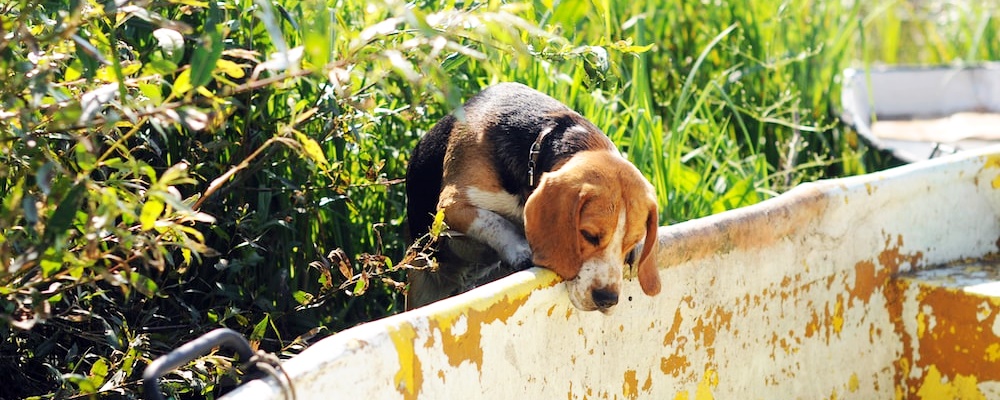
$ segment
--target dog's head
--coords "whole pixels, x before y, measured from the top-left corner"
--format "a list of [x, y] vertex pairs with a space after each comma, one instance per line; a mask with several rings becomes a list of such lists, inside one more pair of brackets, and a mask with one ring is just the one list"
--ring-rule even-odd
[[638, 278], [644, 292], [651, 296], [660, 292], [660, 281], [654, 260], [658, 222], [656, 199], [651, 185], [634, 166], [618, 155], [607, 150], [579, 152], [558, 169], [544, 174], [538, 187], [527, 200], [524, 211], [525, 221], [525, 234], [533, 253], [533, 263], [552, 270], [566, 281], [572, 305], [582, 310], [600, 310], [605, 313], [618, 302], [624, 265], [629, 254], [641, 241], [645, 243], [638, 261]]

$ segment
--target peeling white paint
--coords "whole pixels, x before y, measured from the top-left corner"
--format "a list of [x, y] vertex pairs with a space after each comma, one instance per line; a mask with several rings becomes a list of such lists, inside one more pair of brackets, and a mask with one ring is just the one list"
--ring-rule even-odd
[[[985, 152], [945, 158], [875, 174], [803, 185], [782, 196], [757, 205], [659, 229], [658, 259], [663, 290], [658, 297], [646, 297], [633, 279], [623, 282], [621, 301], [612, 315], [579, 311], [570, 304], [564, 284], [551, 272], [539, 269], [522, 272], [451, 299], [347, 330], [317, 343], [282, 365], [292, 378], [299, 399], [354, 398], [466, 398], [671, 399], [748, 398], [939, 398], [957, 394], [1000, 395], [1000, 343], [992, 347], [1000, 322], [1000, 300], [911, 274], [896, 280], [898, 273], [996, 255], [1000, 230], [1000, 155]], [[270, 380], [243, 384], [229, 398], [280, 399], [282, 390]], [[969, 359], [956, 360], [954, 347]]]

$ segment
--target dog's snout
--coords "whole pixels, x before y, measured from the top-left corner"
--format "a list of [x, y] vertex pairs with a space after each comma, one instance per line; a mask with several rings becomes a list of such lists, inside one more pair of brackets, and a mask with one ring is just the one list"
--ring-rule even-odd
[[608, 308], [613, 306], [618, 303], [619, 296], [617, 291], [612, 290], [608, 290], [606, 287], [602, 289], [596, 289], [592, 290], [592, 297], [595, 304], [598, 308]]

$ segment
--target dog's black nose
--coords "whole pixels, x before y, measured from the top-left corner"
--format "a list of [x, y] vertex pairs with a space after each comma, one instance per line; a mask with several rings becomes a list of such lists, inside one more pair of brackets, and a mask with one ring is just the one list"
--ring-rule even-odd
[[619, 297], [617, 291], [615, 291], [604, 289], [593, 289], [592, 292], [592, 297], [594, 302], [597, 307], [602, 308], [608, 308], [617, 304]]

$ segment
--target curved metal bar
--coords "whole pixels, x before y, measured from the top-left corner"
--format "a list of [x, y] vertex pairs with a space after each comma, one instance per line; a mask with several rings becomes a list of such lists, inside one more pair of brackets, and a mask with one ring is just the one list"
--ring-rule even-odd
[[155, 400], [163, 400], [164, 398], [160, 390], [158, 379], [167, 373], [207, 353], [216, 347], [223, 346], [235, 351], [242, 362], [249, 361], [254, 353], [247, 340], [240, 334], [233, 330], [226, 328], [220, 328], [209, 332], [197, 338], [158, 358], [148, 365], [143, 373], [144, 393], [146, 399]]

